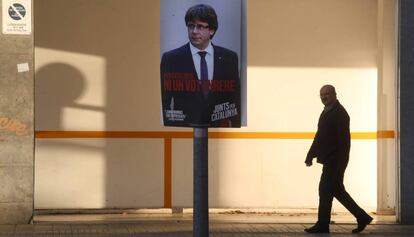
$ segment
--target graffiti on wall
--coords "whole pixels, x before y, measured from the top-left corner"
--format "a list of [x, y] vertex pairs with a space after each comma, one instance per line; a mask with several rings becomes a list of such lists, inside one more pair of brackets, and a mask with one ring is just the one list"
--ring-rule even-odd
[[[28, 125], [22, 122], [17, 119], [10, 118], [6, 117], [0, 117], [0, 131], [6, 131], [13, 132], [18, 136], [23, 136], [25, 133], [27, 129]], [[0, 137], [0, 141], [2, 140]]]

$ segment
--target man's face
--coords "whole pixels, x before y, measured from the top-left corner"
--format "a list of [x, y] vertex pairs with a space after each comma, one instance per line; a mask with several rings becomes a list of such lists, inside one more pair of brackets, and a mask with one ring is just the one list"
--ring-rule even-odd
[[195, 20], [187, 23], [188, 35], [189, 39], [192, 44], [192, 45], [201, 50], [203, 50], [207, 47], [210, 40], [210, 36], [214, 34], [214, 30], [210, 29], [208, 23], [197, 20]]
[[333, 89], [329, 87], [322, 87], [320, 91], [320, 96], [322, 103], [326, 106], [328, 106], [332, 104], [336, 101], [336, 96]]

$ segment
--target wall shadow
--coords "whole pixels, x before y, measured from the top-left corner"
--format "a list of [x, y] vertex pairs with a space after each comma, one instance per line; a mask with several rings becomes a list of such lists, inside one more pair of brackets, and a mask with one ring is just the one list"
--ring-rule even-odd
[[80, 71], [71, 65], [60, 63], [53, 63], [42, 67], [37, 70], [35, 76], [35, 106], [36, 110], [35, 114], [36, 130], [52, 130], [59, 131], [63, 129], [62, 118], [63, 108], [70, 107], [74, 107], [76, 103], [76, 99], [82, 95], [85, 85], [85, 79]]
[[[333, 0], [314, 0], [310, 1], [296, 0], [276, 0], [272, 1], [247, 1], [247, 14], [249, 26], [259, 26], [248, 28], [248, 37], [247, 42], [248, 50], [248, 66], [271, 67], [295, 67], [304, 68], [308, 67], [337, 68], [353, 68], [376, 67], [377, 45], [377, 23], [376, 11], [371, 10], [376, 6], [376, 1], [363, 1], [353, 0], [347, 1]], [[254, 8], [254, 11], [248, 10]]]
[[[125, 0], [121, 2], [110, 0], [44, 0], [34, 2], [35, 26], [35, 47], [43, 48], [103, 57], [106, 63], [105, 77], [102, 83], [105, 88], [105, 103], [101, 111], [104, 115], [104, 131], [129, 131], [162, 130], [159, 118], [159, 29], [159, 4], [152, 1]], [[163, 180], [162, 167], [158, 160], [152, 163], [152, 157], [145, 151], [140, 152], [139, 140], [129, 139], [105, 139], [102, 153], [106, 162], [104, 204], [105, 208], [126, 208], [125, 197], [130, 193], [135, 196], [130, 199], [137, 200], [143, 198], [151, 200], [144, 207], [162, 207], [163, 201], [162, 192], [158, 195], [158, 189], [163, 190], [159, 185], [159, 179]], [[64, 89], [68, 85], [68, 91], [52, 93], [61, 93], [62, 99], [58, 98], [59, 94], [52, 94], [36, 89], [39, 96], [37, 118], [44, 126], [40, 126], [36, 130], [62, 130], [61, 123], [62, 118], [59, 112], [63, 107], [71, 106], [70, 101], [82, 86], [89, 90], [88, 85], [76, 80], [77, 76], [61, 75], [65, 78], [76, 77], [72, 83], [59, 85], [52, 79], [58, 71], [63, 75], [67, 70], [62, 69], [46, 72], [38, 70], [37, 78], [45, 77], [39, 86], [45, 88], [56, 87]], [[153, 177], [155, 190], [145, 190], [140, 186], [152, 182], [149, 177]], [[156, 146], [162, 147], [162, 139], [149, 146], [149, 151], [154, 151]], [[94, 106], [88, 105], [78, 105], [77, 109], [94, 110]], [[127, 171], [122, 168], [126, 162], [131, 162]], [[123, 156], [123, 152], [136, 155], [131, 157]], [[145, 161], [156, 167], [146, 167]], [[56, 97], [58, 101], [54, 102], [47, 101]], [[91, 127], [87, 130], [103, 130]], [[148, 198], [149, 194], [157, 197]], [[142, 190], [138, 194], [134, 190]], [[76, 120], [82, 118], [70, 118]]]

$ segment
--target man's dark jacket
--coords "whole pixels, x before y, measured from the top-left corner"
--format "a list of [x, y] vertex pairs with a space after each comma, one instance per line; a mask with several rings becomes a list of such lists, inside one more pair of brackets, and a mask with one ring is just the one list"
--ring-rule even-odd
[[314, 139], [311, 147], [307, 155], [305, 163], [311, 162], [314, 157], [317, 157], [317, 162], [323, 164], [337, 164], [346, 167], [349, 159], [350, 143], [350, 130], [349, 126], [350, 120], [349, 116], [344, 107], [337, 100], [331, 109], [325, 112], [322, 112], [319, 119], [317, 132]]
[[[214, 51], [214, 66], [213, 81], [222, 80], [234, 80], [235, 84], [235, 91], [231, 92], [209, 92], [207, 97], [200, 92], [182, 91], [169, 92], [163, 89], [163, 85], [165, 78], [165, 73], [185, 74], [185, 80], [198, 80], [196, 70], [194, 65], [189, 43], [170, 51], [163, 54], [160, 67], [161, 74], [162, 102], [164, 118], [164, 125], [169, 126], [184, 126], [195, 127], [199, 126], [214, 127], [240, 127], [240, 86], [238, 62], [238, 57], [236, 53], [225, 48], [213, 45]], [[238, 111], [238, 116], [227, 119], [211, 122], [211, 115], [216, 105], [227, 102], [235, 103]], [[165, 110], [170, 108], [172, 98], [174, 98], [174, 110], [181, 110], [187, 115], [184, 121], [168, 121], [165, 116]]]

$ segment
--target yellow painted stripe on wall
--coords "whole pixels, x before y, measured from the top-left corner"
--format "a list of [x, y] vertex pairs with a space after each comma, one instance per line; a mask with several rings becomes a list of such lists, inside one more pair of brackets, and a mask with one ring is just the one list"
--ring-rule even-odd
[[[193, 134], [192, 132], [175, 132], [143, 131], [144, 132], [136, 131], [36, 131], [36, 138], [42, 139], [61, 138], [141, 138], [146, 139], [157, 138], [162, 139], [185, 138], [192, 138]], [[209, 132], [209, 138], [214, 139], [313, 139], [315, 133], [311, 132]], [[379, 131], [377, 132], [355, 132], [351, 133], [351, 139], [358, 139], [371, 140], [380, 139], [389, 139], [395, 137], [395, 131]]]
[[[172, 138], [192, 138], [193, 134], [192, 132], [167, 132], [147, 131], [143, 132], [135, 131], [36, 131], [35, 134], [37, 139], [86, 138], [127, 138], [134, 139], [139, 138], [148, 139], [155, 138], [164, 140], [164, 208], [172, 208]], [[209, 132], [209, 138], [214, 139], [314, 139], [315, 133], [311, 132]], [[395, 131], [379, 131], [377, 132], [361, 132], [351, 133], [351, 139], [362, 139], [369, 140], [393, 138], [395, 137]]]
[[164, 139], [164, 208], [171, 208], [172, 206], [172, 139], [170, 138], [166, 138], [168, 139]]
[[395, 138], [395, 132], [393, 131], [378, 131], [377, 134], [377, 138], [380, 139]]
[[172, 132], [142, 131], [84, 131], [36, 131], [36, 138], [147, 138], [151, 139], [152, 138], [158, 138], [162, 139], [167, 138], [192, 138], [192, 132]]

